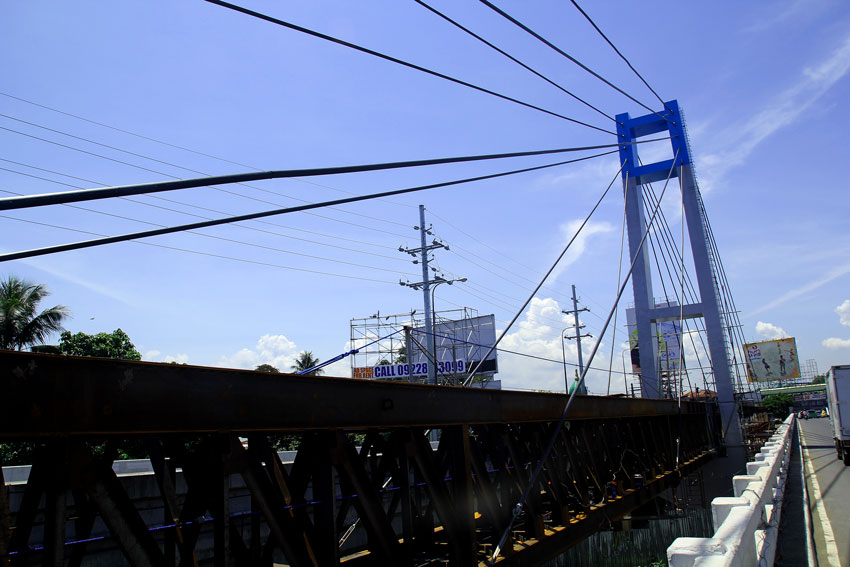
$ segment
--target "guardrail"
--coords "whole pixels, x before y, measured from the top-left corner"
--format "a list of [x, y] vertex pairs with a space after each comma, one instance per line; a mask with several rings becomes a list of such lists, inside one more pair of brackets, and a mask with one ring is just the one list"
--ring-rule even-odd
[[710, 538], [678, 537], [667, 550], [669, 567], [721, 567], [772, 566], [775, 558], [778, 531], [796, 417], [792, 414], [781, 425], [752, 462], [747, 463], [747, 474], [734, 476], [732, 480], [735, 497], [719, 497], [712, 500], [712, 512], [715, 535]]

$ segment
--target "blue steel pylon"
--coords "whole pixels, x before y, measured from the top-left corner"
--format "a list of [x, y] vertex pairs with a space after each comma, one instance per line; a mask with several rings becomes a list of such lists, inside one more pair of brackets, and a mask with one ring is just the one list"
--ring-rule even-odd
[[[640, 378], [643, 397], [660, 398], [660, 384], [657, 370], [658, 350], [656, 323], [684, 318], [704, 318], [708, 347], [714, 376], [726, 447], [736, 453], [743, 452], [742, 435], [732, 381], [732, 374], [721, 316], [719, 292], [716, 282], [715, 269], [709, 255], [708, 239], [689, 147], [678, 103], [674, 100], [666, 102], [662, 111], [632, 119], [628, 113], [617, 115], [618, 141], [631, 144], [619, 146], [620, 163], [626, 162], [622, 172], [624, 183], [627, 227], [631, 259], [637, 257], [632, 275], [641, 373]], [[699, 302], [680, 306], [656, 307], [653, 294], [648, 249], [646, 245], [637, 253], [646, 225], [641, 186], [652, 182], [665, 180], [669, 175], [680, 179], [685, 217], [700, 297]], [[638, 146], [634, 143], [640, 138], [664, 132], [669, 133], [672, 151], [670, 159], [641, 165], [638, 159]]]

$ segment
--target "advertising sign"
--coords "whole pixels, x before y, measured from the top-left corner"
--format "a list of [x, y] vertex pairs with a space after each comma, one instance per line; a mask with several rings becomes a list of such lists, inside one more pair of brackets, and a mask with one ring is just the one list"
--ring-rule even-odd
[[800, 378], [800, 372], [795, 340], [794, 338], [782, 339], [743, 344], [749, 380], [753, 382], [758, 381], [768, 381]]
[[[428, 375], [428, 361], [423, 363], [401, 364], [388, 364], [365, 367], [356, 367], [352, 369], [352, 378], [377, 379], [404, 379], [410, 377], [420, 378]], [[437, 373], [453, 374], [466, 372], [467, 364], [464, 360], [457, 360], [455, 361], [440, 361], [437, 367]]]
[[[451, 370], [451, 366], [444, 372], [437, 368], [438, 374], [462, 373], [476, 366], [477, 362], [487, 353], [496, 340], [495, 319], [494, 315], [486, 315], [456, 320], [441, 321], [434, 324], [433, 334], [435, 343], [436, 357], [438, 363], [449, 364], [453, 361], [467, 361], [463, 370]], [[430, 357], [424, 353], [419, 345], [426, 345], [428, 330], [423, 327], [412, 328], [412, 336], [415, 340], [408, 360], [414, 363], [428, 364]], [[478, 368], [477, 374], [488, 374], [497, 372], [497, 351], [494, 350]]]

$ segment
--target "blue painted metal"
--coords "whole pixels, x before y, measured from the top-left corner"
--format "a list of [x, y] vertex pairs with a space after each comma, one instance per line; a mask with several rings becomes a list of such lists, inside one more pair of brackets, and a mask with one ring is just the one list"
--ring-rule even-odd
[[[685, 318], [703, 317], [727, 445], [733, 451], [743, 446], [732, 381], [732, 375], [722, 323], [718, 290], [713, 266], [710, 260], [707, 236], [683, 120], [677, 101], [667, 101], [662, 111], [635, 118], [626, 113], [616, 116], [619, 140], [628, 144], [619, 147], [621, 163], [626, 163], [622, 171], [626, 204], [626, 216], [631, 258], [637, 257], [632, 277], [641, 371], [640, 379], [644, 397], [659, 397], [660, 391], [657, 348], [656, 322], [678, 319], [681, 313]], [[652, 281], [647, 247], [637, 251], [646, 226], [642, 196], [642, 185], [665, 179], [679, 177], [692, 254], [700, 295], [700, 302], [679, 307], [656, 306], [652, 289]], [[638, 138], [665, 132], [669, 133], [672, 158], [646, 164], [640, 164], [637, 142]]]

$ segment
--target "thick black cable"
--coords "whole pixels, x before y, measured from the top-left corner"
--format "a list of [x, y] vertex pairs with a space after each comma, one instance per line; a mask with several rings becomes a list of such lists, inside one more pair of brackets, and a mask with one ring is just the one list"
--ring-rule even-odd
[[616, 53], [628, 66], [634, 73], [661, 103], [666, 107], [665, 102], [634, 67], [630, 62], [617, 48], [606, 35], [590, 17], [579, 5], [576, 0], [571, 0], [572, 3]]
[[543, 37], [487, 0], [479, 0], [479, 1], [512, 23], [537, 39], [581, 68], [607, 85], [647, 110], [665, 120], [670, 120], [659, 114], [650, 107], [644, 104], [591, 69]]
[[[612, 148], [618, 148], [624, 144], [604, 144], [601, 145], [497, 154], [432, 159], [347, 166], [242, 173], [171, 181], [146, 183], [59, 193], [0, 199], [0, 210], [7, 210], [81, 201], [160, 192], [222, 184], [228, 184], [269, 179], [318, 176], [377, 171], [456, 163], [462, 163], [519, 157], [537, 156]], [[328, 204], [344, 203], [362, 200], [359, 196], [352, 199], [327, 200]], [[660, 138], [633, 143], [646, 143], [668, 138]], [[615, 152], [607, 152], [599, 155], [607, 155]], [[391, 192], [387, 194], [401, 194]]]
[[[227, 260], [250, 264], [321, 275], [335, 277], [364, 281], [397, 285], [397, 282], [321, 271], [282, 265], [213, 253], [142, 241], [131, 241], [134, 243], [158, 248]], [[98, 233], [25, 219], [18, 218], [0, 214], [0, 218], [57, 229], [98, 236], [103, 236]]]
[[[300, 241], [326, 247], [398, 261], [406, 262], [408, 260], [402, 258], [317, 241], [285, 234], [265, 229], [234, 223], [234, 225], [247, 230]], [[122, 196], [120, 199], [137, 204], [206, 220], [214, 220], [209, 217], [175, 209]], [[159, 224], [141, 220], [136, 218], [123, 216], [94, 209], [67, 204], [62, 204], [64, 206], [88, 212], [160, 227], [166, 226]], [[53, 183], [83, 189], [81, 187], [55, 180], [38, 176], [24, 172], [0, 167], [1, 170], [46, 181]], [[161, 200], [185, 206], [206, 210], [220, 214], [230, 214], [197, 206], [178, 201], [174, 201], [155, 196], [148, 196], [149, 198]], [[18, 164], [58, 175], [63, 175], [91, 183], [100, 184], [96, 181], [68, 176], [60, 172], [39, 168], [18, 162], [13, 162]], [[275, 223], [269, 223], [262, 221], [256, 221], [274, 226], [282, 226]], [[235, 241], [252, 247], [254, 244], [240, 241]], [[373, 245], [393, 249], [391, 246]], [[1, 158], [0, 161], [11, 161]], [[354, 241], [363, 244], [367, 244], [359, 241]], [[16, 194], [12, 192], [6, 191], [7, 193]]]
[[362, 52], [433, 76], [476, 90], [567, 121], [609, 134], [617, 135], [616, 133], [543, 108], [459, 79], [373, 50], [359, 45], [290, 23], [280, 19], [221, 0], [204, 0], [207, 2], [269, 22], [302, 33]]
[[[671, 258], [676, 255], [670, 250], [680, 251], [665, 216], [662, 208], [659, 215], [661, 229], [660, 233], [665, 247], [662, 251], [671, 281], [675, 281], [669, 270], [664, 250]], [[687, 284], [683, 291], [689, 295], [680, 299], [677, 290], [674, 295], [682, 304], [686, 299], [691, 302], [696, 303], [698, 295], [691, 279], [689, 272], [685, 270], [684, 277]], [[642, 197], [645, 207], [648, 200], [651, 207], [655, 207], [660, 203], [651, 184], [647, 184], [642, 193]], [[703, 350], [709, 358], [709, 365], [711, 363], [709, 350], [702, 335], [705, 331], [704, 326], [701, 328], [700, 322], [697, 318], [695, 325]], [[700, 368], [703, 366], [698, 350], [689, 329], [690, 325], [686, 321], [685, 326], [689, 333], [689, 338]], [[701, 369], [704, 385], [708, 388], [708, 382], [705, 373]]]
[[[626, 164], [625, 160], [618, 169], [617, 173], [601, 196], [597, 201], [567, 244], [556, 259], [555, 261], [539, 282], [509, 323], [502, 331], [491, 348], [491, 352], [496, 348], [501, 341], [507, 334], [509, 330], [529, 304], [548, 278], [552, 273], [570, 248], [575, 240], [598, 208], [608, 193], [622, 170]], [[470, 371], [468, 380], [464, 384], [464, 386], [471, 382], [477, 369], [490, 353], [488, 352], [477, 366]]]
[[486, 45], [550, 84], [576, 100], [612, 121], [616, 122], [616, 119], [585, 100], [579, 97], [570, 91], [508, 53], [441, 12], [426, 3], [422, 0], [413, 0], [435, 14]]
[[453, 181], [340, 199], [318, 203], [278, 209], [183, 225], [80, 242], [0, 255], [0, 262], [25, 258], [60, 252], [80, 249], [102, 245], [196, 229], [254, 219], [314, 209], [329, 206], [373, 199], [377, 198], [414, 192], [495, 178], [553, 167], [606, 155], [613, 152], [606, 153], [540, 166]]
[[[261, 168], [202, 152], [193, 149], [178, 145], [123, 129], [78, 115], [64, 111], [0, 91], [0, 95], [66, 116], [70, 117], [118, 132], [163, 145], [212, 159], [258, 171], [261, 171]], [[311, 181], [294, 178], [293, 181], [316, 186], [347, 194], [356, 194], [353, 192], [349, 191]], [[415, 205], [390, 201], [384, 201], [395, 205], [414, 208]]]
[[[568, 414], [570, 406], [585, 380], [591, 363], [598, 349], [631, 276], [640, 253], [655, 220], [659, 205], [652, 214], [642, 238], [636, 249], [629, 268], [605, 322], [602, 331], [596, 341], [587, 362], [588, 366], [584, 368], [576, 385], [569, 397], [558, 421], [552, 432], [540, 460], [538, 461], [520, 498], [513, 510], [506, 527], [494, 551], [489, 564], [493, 565], [500, 552], [515, 521], [521, 512], [525, 502], [529, 496], [546, 461], [554, 446], [555, 442]], [[670, 169], [662, 193], [662, 197], [675, 167], [676, 159], [678, 155], [678, 150], [674, 159], [674, 166]]]
[[[179, 169], [209, 177], [209, 173], [172, 163], [83, 137], [0, 113], [0, 116], [38, 128], [79, 140], [84, 142]], [[180, 178], [174, 175], [135, 164], [115, 159], [104, 155], [11, 129], [0, 127], [7, 131], [89, 155], [146, 171], [156, 173], [175, 180]], [[238, 185], [266, 193], [304, 203], [309, 201], [283, 193], [260, 187], [239, 182]], [[407, 226], [405, 224], [355, 212], [338, 209], [332, 209], [342, 213], [370, 219], [389, 224], [400, 226]], [[215, 189], [224, 193], [268, 204], [279, 205], [262, 199], [223, 189], [219, 187]], [[324, 187], [348, 194], [354, 193], [322, 185], [311, 183], [313, 185]], [[293, 178], [293, 180], [308, 183], [307, 181]], [[331, 218], [320, 215], [316, 215], [322, 218]], [[259, 169], [246, 166], [255, 170]]]

